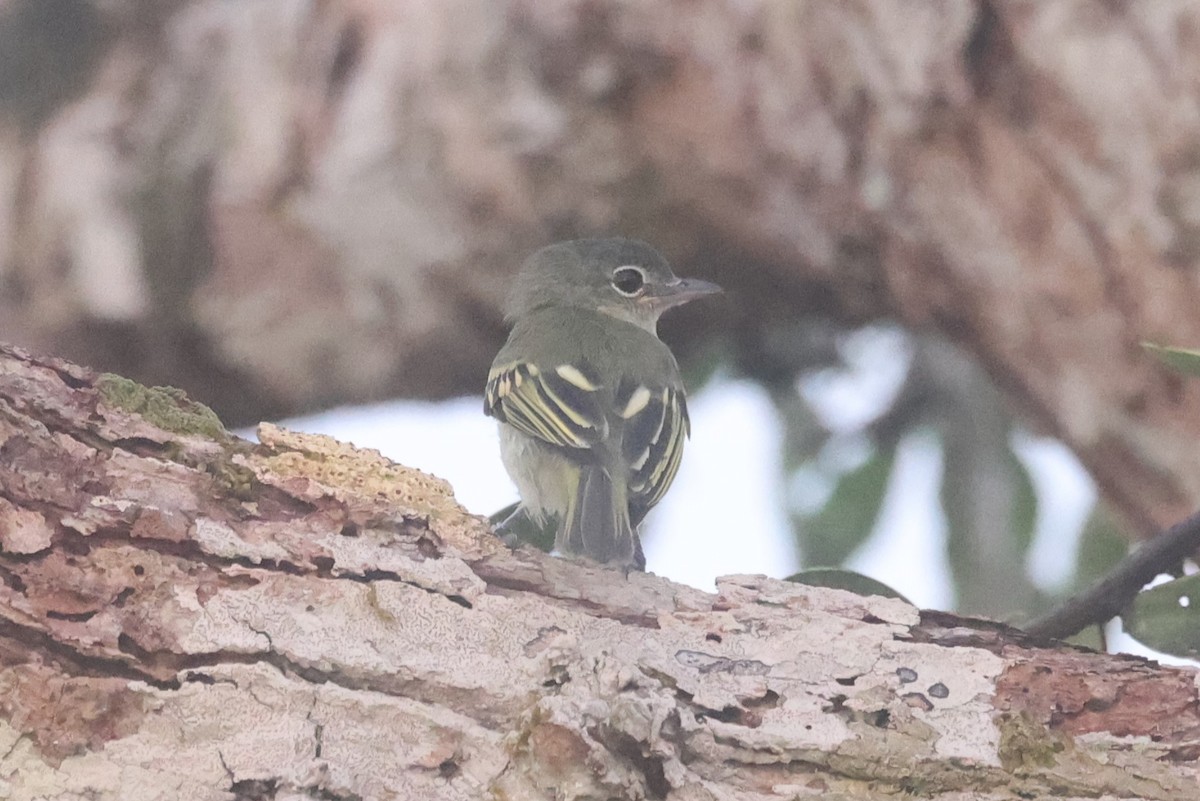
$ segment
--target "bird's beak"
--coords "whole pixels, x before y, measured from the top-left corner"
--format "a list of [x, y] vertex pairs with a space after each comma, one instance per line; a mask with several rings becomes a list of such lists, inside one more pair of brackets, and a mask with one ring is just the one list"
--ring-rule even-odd
[[663, 309], [673, 307], [701, 297], [723, 292], [722, 288], [714, 283], [698, 279], [687, 278], [677, 279], [673, 282], [659, 285], [647, 293], [647, 300]]

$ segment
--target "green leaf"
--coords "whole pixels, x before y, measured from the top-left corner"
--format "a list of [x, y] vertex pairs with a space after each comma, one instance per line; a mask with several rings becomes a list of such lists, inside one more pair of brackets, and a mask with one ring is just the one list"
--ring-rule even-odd
[[792, 385], [784, 388], [770, 388], [770, 396], [783, 428], [782, 447], [783, 466], [785, 477], [798, 468], [812, 463], [831, 435], [806, 400]]
[[941, 427], [944, 460], [939, 500], [947, 525], [947, 555], [955, 583], [957, 608], [969, 614], [982, 614], [1001, 619], [1029, 610], [1039, 602], [1039, 594], [1025, 570], [1026, 556], [1035, 534], [1038, 502], [1033, 482], [1023, 462], [1014, 454], [1008, 421], [979, 422], [971, 408], [958, 409]]
[[1112, 515], [1099, 502], [1093, 508], [1084, 526], [1077, 552], [1075, 574], [1072, 588], [1077, 589], [1091, 584], [1095, 580], [1105, 575], [1129, 553], [1129, 542], [1118, 527]]
[[1011, 523], [1013, 536], [1016, 540], [1020, 554], [1025, 556], [1032, 544], [1036, 530], [1038, 503], [1035, 486], [1028, 469], [1012, 450], [1007, 450], [1006, 457], [1014, 482], [1014, 493]]
[[1072, 645], [1078, 646], [1101, 652], [1107, 652], [1107, 639], [1105, 635], [1104, 625], [1091, 625], [1068, 638], [1066, 642]]
[[877, 449], [866, 462], [842, 475], [824, 506], [814, 514], [793, 521], [806, 564], [820, 566], [837, 565], [843, 563], [872, 533], [882, 505], [895, 460], [895, 449]]
[[856, 572], [837, 568], [812, 568], [789, 576], [784, 580], [810, 586], [825, 587], [844, 590], [865, 596], [879, 596], [901, 600], [911, 605], [910, 601], [897, 591], [880, 581]]
[[1188, 349], [1158, 345], [1154, 343], [1143, 341], [1141, 346], [1154, 355], [1164, 364], [1182, 374], [1194, 377], [1200, 377], [1200, 350]]
[[1200, 575], [1192, 575], [1164, 583], [1139, 593], [1122, 616], [1124, 628], [1132, 636], [1148, 647], [1163, 653], [1190, 658], [1200, 657]]

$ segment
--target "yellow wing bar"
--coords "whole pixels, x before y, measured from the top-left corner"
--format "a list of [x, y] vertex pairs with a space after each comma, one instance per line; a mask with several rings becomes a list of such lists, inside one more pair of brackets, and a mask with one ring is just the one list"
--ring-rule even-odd
[[669, 387], [648, 391], [643, 385], [626, 390], [618, 401], [618, 407], [631, 412], [628, 416], [622, 446], [631, 471], [630, 479], [631, 501], [639, 507], [639, 517], [660, 501], [673, 481], [680, 465], [684, 442], [691, 429], [684, 398], [679, 390]]
[[607, 436], [607, 421], [596, 395], [601, 385], [581, 367], [574, 365], [561, 365], [546, 371], [529, 362], [515, 362], [493, 367], [489, 374], [485, 395], [485, 413], [505, 422], [529, 435], [562, 447], [587, 448]]

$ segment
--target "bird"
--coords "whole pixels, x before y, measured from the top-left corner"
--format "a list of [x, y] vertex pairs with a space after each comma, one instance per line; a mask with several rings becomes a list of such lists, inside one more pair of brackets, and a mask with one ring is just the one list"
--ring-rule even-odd
[[497, 527], [503, 536], [523, 518], [537, 526], [555, 526], [554, 549], [561, 555], [634, 570], [646, 569], [638, 529], [648, 512], [663, 498], [676, 476], [691, 426], [679, 367], [669, 348], [657, 336], [657, 323], [663, 311], [722, 290], [710, 281], [677, 277], [666, 259], [647, 243], [619, 237], [563, 241], [537, 250], [521, 267], [509, 293], [505, 318], [513, 328], [489, 370], [484, 395], [484, 412], [498, 421], [501, 458], [522, 499], [511, 516]]

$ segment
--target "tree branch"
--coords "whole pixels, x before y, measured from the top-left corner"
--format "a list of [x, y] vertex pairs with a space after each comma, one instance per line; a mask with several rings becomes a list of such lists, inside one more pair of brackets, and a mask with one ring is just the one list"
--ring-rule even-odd
[[1023, 628], [1033, 636], [1055, 639], [1070, 637], [1090, 625], [1104, 623], [1122, 613], [1142, 589], [1158, 575], [1168, 571], [1200, 548], [1200, 511], [1147, 541], [1121, 561], [1113, 570], [1086, 589]]
[[265, 424], [255, 445], [225, 434], [206, 411], [171, 391], [142, 388], [62, 362], [0, 347], [0, 772], [13, 798], [158, 798], [165, 786], [181, 799], [275, 791], [299, 798], [610, 798], [693, 800], [860, 796], [865, 791], [946, 799], [1093, 798], [1101, 795], [1191, 801], [1200, 775], [1193, 733], [1200, 728], [1200, 697], [1194, 672], [1069, 648], [1045, 649], [1009, 627], [916, 610], [903, 602], [747, 576], [719, 578], [715, 594], [500, 545], [482, 521], [458, 508], [446, 483], [325, 437], [298, 435]]

